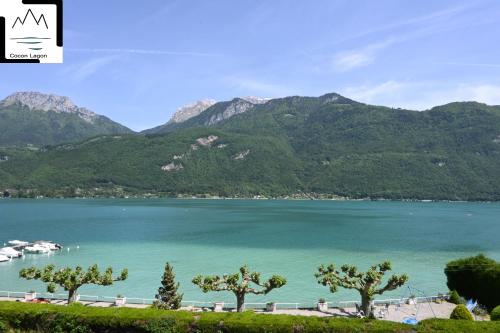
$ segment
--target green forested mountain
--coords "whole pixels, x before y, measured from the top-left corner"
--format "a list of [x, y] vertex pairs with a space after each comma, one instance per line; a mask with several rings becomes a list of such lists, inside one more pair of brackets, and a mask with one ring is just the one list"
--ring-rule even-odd
[[0, 163], [0, 189], [19, 190], [52, 195], [59, 193], [65, 195], [106, 193], [122, 194], [126, 193], [207, 194], [230, 196], [264, 196], [309, 195], [335, 195], [356, 198], [473, 200], [500, 200], [500, 108], [472, 102], [450, 104], [419, 112], [360, 104], [334, 93], [319, 97], [289, 97], [251, 106], [246, 111], [218, 121], [213, 125], [206, 124], [214, 115], [225, 111], [227, 104], [219, 103], [164, 134], [137, 136], [128, 135], [99, 137], [79, 143], [51, 147], [39, 152], [12, 150], [0, 151], [0, 156], [8, 156], [8, 160]]
[[103, 116], [94, 113], [84, 108], [80, 108], [75, 105], [66, 97], [29, 92], [13, 94], [0, 102], [0, 146], [22, 146], [31, 145], [38, 146], [51, 145], [69, 142], [75, 142], [99, 135], [108, 134], [133, 133], [131, 130]]

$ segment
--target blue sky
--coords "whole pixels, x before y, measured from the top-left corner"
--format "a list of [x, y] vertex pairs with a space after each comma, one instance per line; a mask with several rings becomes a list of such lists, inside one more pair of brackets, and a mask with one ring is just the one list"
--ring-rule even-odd
[[65, 64], [28, 65], [0, 64], [0, 97], [16, 91], [38, 91], [69, 96], [79, 105], [105, 115], [138, 131], [164, 123], [179, 106], [201, 99], [227, 100], [237, 96], [280, 97], [290, 95], [306, 95], [315, 96], [330, 92], [337, 92], [360, 101], [374, 104], [421, 109], [452, 101], [476, 100], [490, 104], [500, 104], [500, 1], [494, 0], [463, 1], [337, 0], [294, 1], [224, 0], [205, 1], [183, 0], [84, 0], [65, 0]]

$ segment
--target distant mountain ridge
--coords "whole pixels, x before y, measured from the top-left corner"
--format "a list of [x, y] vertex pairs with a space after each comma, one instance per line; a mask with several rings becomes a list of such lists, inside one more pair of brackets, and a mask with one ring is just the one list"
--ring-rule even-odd
[[267, 103], [272, 99], [249, 96], [247, 97], [235, 98], [231, 101], [217, 102], [214, 100], [204, 100], [196, 102], [180, 108], [177, 111], [167, 123], [141, 132], [147, 134], [160, 134], [183, 128], [199, 125], [213, 126], [236, 115], [246, 112], [255, 106]]
[[58, 113], [70, 113], [77, 114], [79, 117], [87, 122], [91, 123], [100, 116], [87, 109], [76, 106], [69, 97], [61, 96], [50, 94], [44, 94], [36, 92], [18, 92], [10, 95], [0, 102], [0, 106], [7, 107], [18, 103], [29, 108], [31, 111], [46, 111], [44, 112], [52, 111]]
[[195, 102], [182, 107], [177, 110], [169, 121], [168, 123], [180, 123], [198, 115], [213, 105], [217, 103], [215, 100], [201, 100], [196, 102]]
[[[421, 112], [363, 104], [333, 93], [318, 97], [293, 96], [269, 100], [257, 105], [241, 98], [214, 104], [199, 114], [180, 123], [171, 123], [165, 132], [152, 135], [105, 135], [74, 143], [54, 146], [35, 152], [25, 149], [0, 149], [0, 190], [6, 190], [20, 196], [125, 196], [138, 195], [250, 197], [351, 198], [391, 199], [474, 200], [500, 201], [500, 107], [473, 102], [450, 103]], [[36, 115], [44, 112], [29, 112]]]
[[17, 92], [0, 101], [0, 145], [21, 145], [31, 144], [38, 146], [78, 141], [97, 135], [134, 133], [129, 129], [113, 121], [106, 117], [95, 113], [85, 108], [77, 106], [67, 97], [36, 92]]

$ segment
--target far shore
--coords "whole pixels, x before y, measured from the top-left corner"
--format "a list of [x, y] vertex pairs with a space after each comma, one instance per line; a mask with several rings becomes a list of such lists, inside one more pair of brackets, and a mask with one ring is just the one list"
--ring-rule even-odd
[[132, 195], [128, 196], [69, 196], [67, 197], [59, 196], [13, 197], [0, 197], [0, 200], [95, 200], [118, 199], [128, 200], [139, 199], [154, 199], [183, 200], [187, 201], [192, 200], [203, 200], [216, 201], [220, 200], [261, 201], [326, 201], [351, 202], [405, 202], [428, 203], [498, 203], [500, 201], [482, 200], [456, 200], [434, 199], [402, 199], [380, 198], [359, 198], [337, 197], [332, 198], [320, 197], [316, 198], [304, 197], [231, 197], [184, 195], [180, 196], [146, 195]]

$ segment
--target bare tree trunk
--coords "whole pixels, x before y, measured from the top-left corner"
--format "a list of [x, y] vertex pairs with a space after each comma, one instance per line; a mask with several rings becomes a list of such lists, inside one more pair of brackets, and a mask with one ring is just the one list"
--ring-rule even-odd
[[69, 290], [68, 293], [69, 293], [68, 296], [68, 304], [74, 303], [76, 301], [77, 293], [76, 295], [76, 290]]
[[245, 294], [243, 293], [239, 294], [236, 294], [237, 300], [237, 312], [243, 312], [245, 309], [244, 301], [245, 299]]
[[361, 305], [361, 309], [364, 313], [364, 316], [367, 318], [372, 318], [372, 298], [367, 295], [363, 293], [361, 293], [362, 302]]

